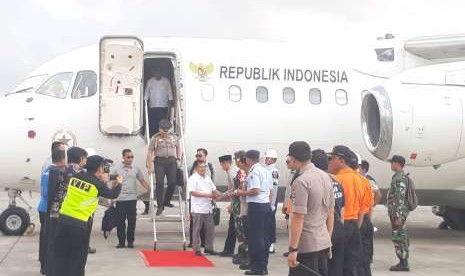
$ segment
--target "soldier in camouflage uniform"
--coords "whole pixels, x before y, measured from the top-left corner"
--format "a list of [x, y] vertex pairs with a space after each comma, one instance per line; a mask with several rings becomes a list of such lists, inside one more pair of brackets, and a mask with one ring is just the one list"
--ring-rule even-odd
[[409, 255], [409, 243], [406, 226], [405, 225], [409, 210], [407, 202], [407, 192], [408, 176], [403, 170], [405, 163], [405, 159], [401, 156], [395, 155], [389, 160], [391, 163], [391, 168], [395, 173], [392, 178], [391, 186], [388, 192], [387, 202], [388, 212], [392, 226], [392, 240], [395, 246], [396, 254], [400, 261], [397, 265], [391, 266], [390, 271], [409, 271], [408, 259]]
[[233, 263], [242, 265], [249, 266], [248, 245], [247, 239], [245, 231], [247, 219], [247, 213], [245, 201], [245, 196], [240, 195], [242, 191], [245, 191], [245, 181], [247, 176], [244, 169], [245, 163], [245, 151], [237, 151], [234, 155], [236, 165], [239, 169], [234, 180], [234, 190], [231, 195], [232, 196], [231, 211], [233, 215], [235, 220], [236, 234], [237, 241], [239, 242], [238, 250], [238, 254], [234, 256]]

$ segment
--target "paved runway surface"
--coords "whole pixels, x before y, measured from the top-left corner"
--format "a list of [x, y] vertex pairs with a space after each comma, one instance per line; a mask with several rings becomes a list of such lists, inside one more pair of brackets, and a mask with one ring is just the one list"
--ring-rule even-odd
[[[146, 267], [138, 251], [144, 248], [148, 249], [152, 248], [152, 239], [151, 224], [146, 216], [138, 216], [136, 235], [135, 249], [115, 249], [116, 241], [116, 232], [114, 231], [108, 240], [104, 239], [100, 231], [100, 223], [104, 208], [99, 206], [96, 217], [92, 234], [91, 245], [97, 249], [97, 254], [89, 255], [86, 271], [86, 275], [113, 275], [162, 275], [166, 276], [177, 275], [244, 275], [241, 271], [231, 263], [231, 258], [208, 257], [215, 264], [215, 268], [152, 268]], [[448, 276], [465, 275], [465, 232], [439, 230], [436, 228], [441, 219], [431, 214], [431, 207], [419, 207], [409, 218], [408, 226], [411, 243], [411, 275], [439, 275]], [[38, 250], [39, 234], [37, 230], [32, 235], [20, 237], [12, 237], [0, 236], [0, 275], [4, 276], [11, 275], [19, 276], [32, 275], [39, 275]], [[374, 213], [374, 224], [379, 229], [375, 236], [375, 253], [373, 267], [373, 275], [395, 275], [400, 274], [387, 271], [389, 266], [397, 262], [390, 238], [390, 230], [386, 210], [383, 206], [378, 206]], [[287, 247], [287, 234], [284, 220], [279, 215], [277, 253], [270, 255], [269, 275], [287, 275], [287, 260], [281, 256]], [[222, 251], [228, 218], [223, 208], [221, 226], [216, 228], [215, 250]], [[0, 206], [2, 210], [7, 204], [7, 197], [3, 193], [0, 197]], [[37, 200], [36, 194], [30, 203], [36, 204]], [[38, 223], [38, 218], [35, 212], [34, 222]], [[139, 203], [138, 207], [141, 211], [143, 204]], [[405, 275], [409, 273], [399, 273]]]

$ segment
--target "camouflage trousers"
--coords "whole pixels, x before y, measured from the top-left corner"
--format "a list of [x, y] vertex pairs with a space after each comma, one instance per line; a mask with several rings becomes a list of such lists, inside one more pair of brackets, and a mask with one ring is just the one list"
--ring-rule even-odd
[[[409, 244], [408, 233], [405, 224], [407, 218], [407, 214], [401, 214], [401, 216], [399, 217], [394, 217], [390, 216], [391, 223], [392, 227], [392, 239], [395, 249], [397, 257], [401, 260], [407, 260], [409, 257]], [[394, 223], [396, 219], [401, 221], [399, 226]]]
[[236, 234], [237, 240], [239, 243], [238, 250], [238, 254], [247, 254], [248, 250], [248, 244], [245, 231], [246, 227], [246, 223], [247, 217], [245, 216], [240, 217], [238, 214], [234, 214], [235, 225], [236, 229]]

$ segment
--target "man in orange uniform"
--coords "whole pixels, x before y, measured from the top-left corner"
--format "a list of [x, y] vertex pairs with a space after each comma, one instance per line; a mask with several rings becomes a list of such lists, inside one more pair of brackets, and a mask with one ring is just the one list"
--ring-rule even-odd
[[359, 177], [361, 181], [363, 191], [362, 196], [362, 200], [361, 211], [362, 215], [359, 219], [358, 226], [360, 230], [361, 242], [360, 254], [358, 254], [357, 270], [358, 276], [372, 276], [371, 272], [370, 265], [372, 261], [373, 251], [373, 226], [371, 222], [371, 214], [372, 208], [374, 204], [374, 198], [371, 186], [369, 180], [359, 173], [358, 168], [361, 162], [361, 158], [356, 154], [352, 152], [352, 156], [351, 161], [349, 165]]
[[343, 215], [344, 221], [345, 242], [344, 246], [345, 250], [344, 255], [344, 262], [343, 275], [345, 276], [358, 275], [356, 270], [357, 260], [357, 256], [360, 252], [361, 242], [360, 231], [358, 226], [360, 221], [363, 219], [362, 205], [363, 195], [364, 193], [361, 179], [357, 173], [349, 167], [352, 159], [352, 153], [348, 147], [342, 145], [338, 145], [333, 148], [332, 152], [328, 154], [330, 158], [329, 165], [329, 172], [335, 175], [336, 179], [343, 187], [345, 199], [345, 206]]

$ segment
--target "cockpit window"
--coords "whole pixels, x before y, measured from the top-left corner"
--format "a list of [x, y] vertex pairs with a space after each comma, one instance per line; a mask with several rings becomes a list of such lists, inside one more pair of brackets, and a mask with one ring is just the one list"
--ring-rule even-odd
[[375, 50], [377, 56], [377, 60], [383, 62], [390, 62], [394, 61], [394, 49], [392, 48], [379, 48]]
[[67, 92], [71, 83], [72, 78], [73, 74], [72, 72], [62, 72], [64, 73], [59, 73], [51, 77], [43, 84], [39, 88], [36, 93], [54, 97], [62, 99], [66, 98]]
[[71, 98], [73, 99], [77, 99], [94, 96], [93, 95], [97, 93], [97, 74], [93, 71], [88, 70], [84, 71], [79, 71], [76, 76], [73, 89], [71, 94]]
[[31, 76], [27, 78], [22, 82], [11, 92], [7, 94], [24, 93], [31, 92], [35, 89], [44, 81], [47, 76], [47, 74], [43, 74], [39, 75]]

